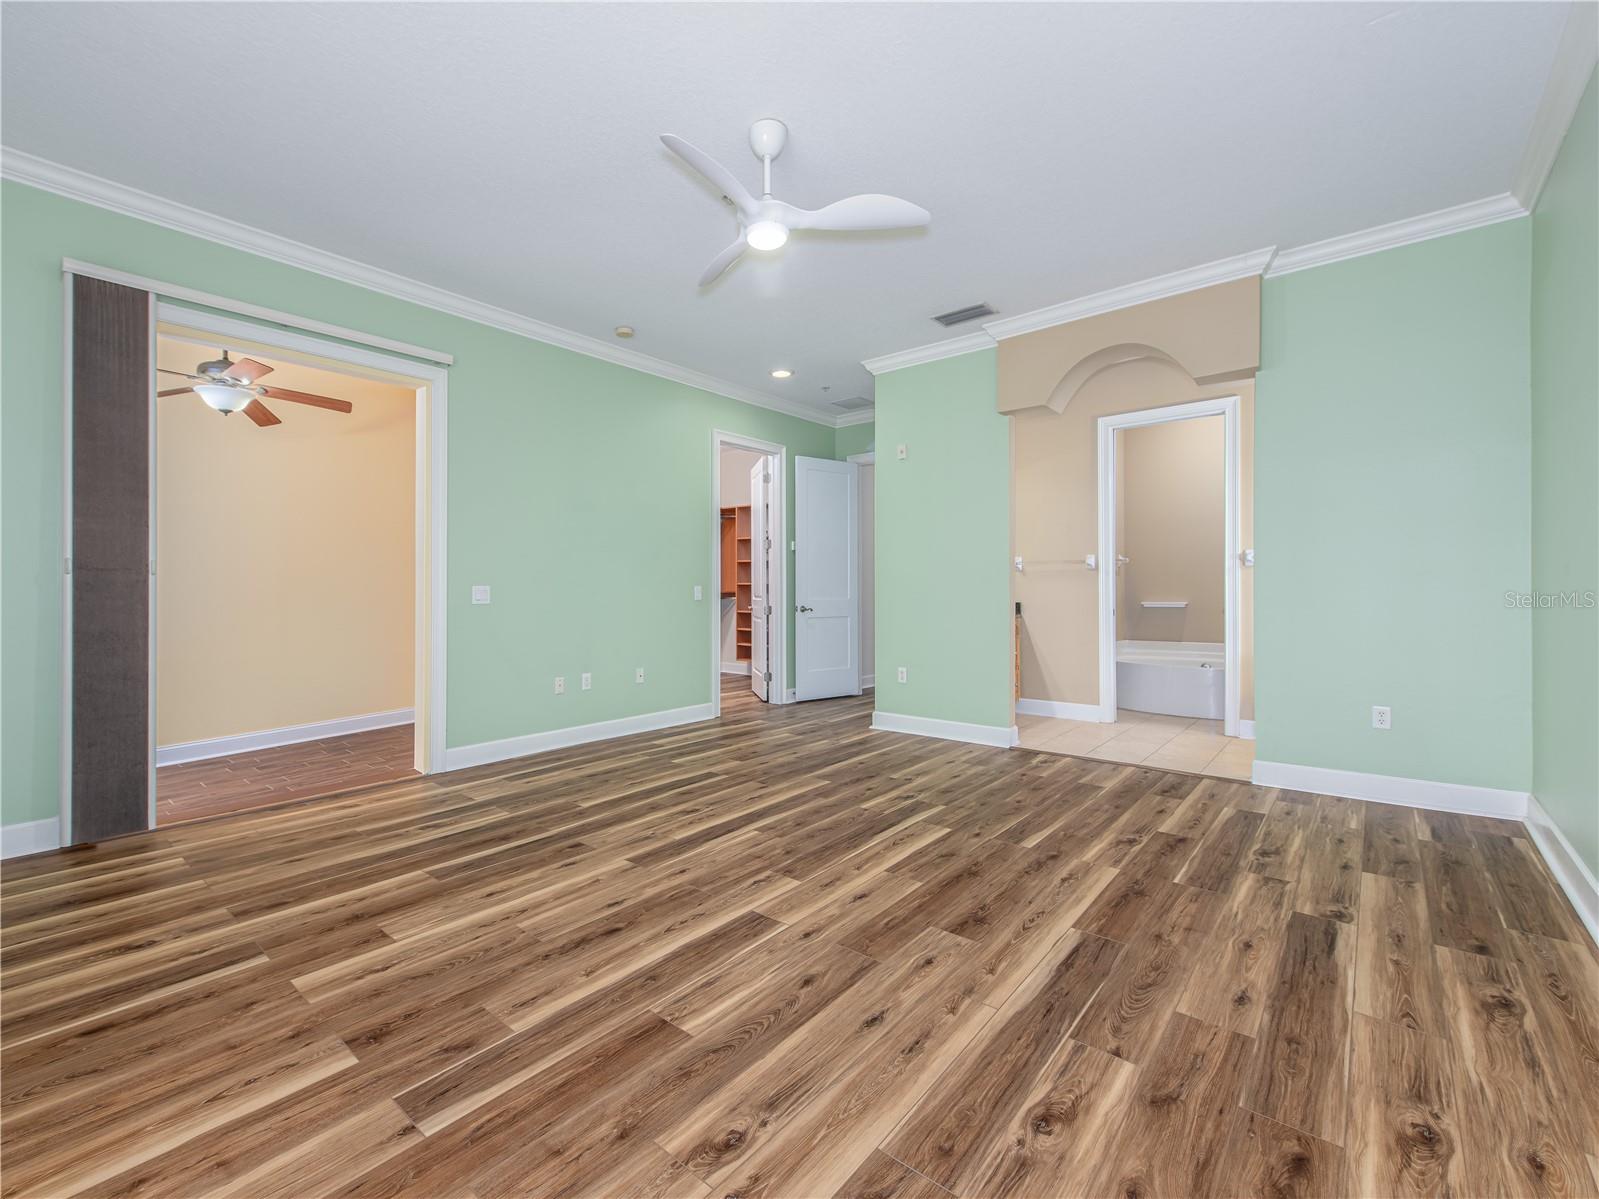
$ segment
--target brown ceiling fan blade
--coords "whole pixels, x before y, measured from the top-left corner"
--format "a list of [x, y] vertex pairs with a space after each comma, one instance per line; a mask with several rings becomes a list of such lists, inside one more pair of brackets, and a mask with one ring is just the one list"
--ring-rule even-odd
[[353, 411], [353, 405], [348, 401], [325, 397], [284, 388], [270, 387], [262, 387], [261, 392], [265, 397], [309, 405], [340, 412], [349, 413]]
[[190, 387], [177, 388], [164, 390], [156, 392], [158, 398], [162, 398], [175, 395], [182, 394], [192, 391]]
[[234, 362], [228, 372], [229, 376], [247, 383], [253, 383], [258, 379], [268, 373], [272, 372], [275, 368], [249, 358], [241, 358]]
[[243, 411], [258, 426], [266, 427], [282, 423], [280, 419], [261, 403], [259, 399], [255, 399], [245, 406]]

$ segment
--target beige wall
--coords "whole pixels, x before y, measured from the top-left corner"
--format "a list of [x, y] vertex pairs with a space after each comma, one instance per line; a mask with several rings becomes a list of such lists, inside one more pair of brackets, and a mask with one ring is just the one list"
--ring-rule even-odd
[[[1012, 552], [1025, 558], [1025, 572], [1013, 575], [1014, 597], [1022, 603], [1022, 696], [1029, 698], [1098, 705], [1097, 576], [1082, 564], [1084, 556], [1097, 552], [1097, 418], [1103, 415], [1158, 407], [1235, 393], [1240, 397], [1241, 483], [1241, 546], [1252, 546], [1253, 380], [1201, 386], [1170, 363], [1144, 359], [1115, 366], [1090, 378], [1062, 413], [1040, 406], [1013, 413]], [[1241, 716], [1253, 719], [1252, 570], [1241, 571]]]
[[[757, 452], [723, 447], [720, 458], [720, 506], [724, 507], [748, 504], [751, 498], [750, 471], [763, 455]], [[725, 667], [737, 664], [735, 597], [719, 597], [721, 620], [721, 660]]]
[[[277, 368], [264, 382], [353, 401], [351, 415], [267, 400], [283, 424], [260, 429], [241, 413], [222, 417], [191, 394], [160, 399], [157, 420], [157, 744], [168, 745], [413, 706], [415, 397], [406, 389], [253, 355]], [[162, 337], [158, 344], [158, 365], [187, 370], [216, 352]]]
[[[1225, 421], [1221, 415], [1124, 429], [1120, 433], [1119, 518], [1122, 552], [1130, 561], [1120, 571], [1119, 638], [1134, 640], [1220, 642], [1224, 641], [1225, 544]], [[1142, 601], [1187, 601], [1186, 609], [1147, 609]]]

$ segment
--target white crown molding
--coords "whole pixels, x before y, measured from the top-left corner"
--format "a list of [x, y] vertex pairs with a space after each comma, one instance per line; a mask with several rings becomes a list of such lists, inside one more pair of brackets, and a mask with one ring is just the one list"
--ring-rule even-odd
[[784, 397], [768, 394], [526, 316], [170, 200], [8, 147], [0, 147], [0, 177], [30, 186], [460, 318], [679, 383], [760, 408], [780, 412], [825, 427], [839, 427], [834, 417]]
[[863, 424], [872, 423], [875, 419], [875, 409], [869, 408], [862, 410], [841, 414], [835, 419], [835, 427], [849, 427]]
[[1261, 275], [1273, 258], [1275, 246], [1262, 249], [1140, 281], [1010, 317], [984, 323], [983, 329], [997, 341], [1093, 316], [1235, 280]]
[[1527, 209], [1511, 194], [1505, 193], [1280, 252], [1265, 274], [1274, 277], [1390, 249], [1527, 215]]
[[985, 332], [974, 333], [865, 360], [861, 363], [874, 376], [907, 367], [935, 361], [993, 347], [997, 344], [994, 338]]
[[1599, 57], [1599, 4], [1578, 2], [1570, 4], [1567, 18], [1551, 69], [1511, 191], [1527, 212], [1534, 208], [1555, 161]]

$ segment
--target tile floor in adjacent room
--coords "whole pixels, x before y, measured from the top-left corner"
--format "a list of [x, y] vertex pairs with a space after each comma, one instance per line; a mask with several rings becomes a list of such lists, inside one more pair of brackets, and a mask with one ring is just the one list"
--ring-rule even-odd
[[1244, 780], [1250, 779], [1254, 756], [1254, 741], [1222, 735], [1222, 721], [1161, 715], [1119, 709], [1117, 723], [1109, 724], [1023, 714], [1016, 716], [1021, 747], [1093, 759]]

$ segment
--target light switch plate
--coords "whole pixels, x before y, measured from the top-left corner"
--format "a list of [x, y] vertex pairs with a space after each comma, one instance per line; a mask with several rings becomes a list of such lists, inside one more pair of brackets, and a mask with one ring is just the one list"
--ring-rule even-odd
[[471, 589], [471, 601], [474, 605], [491, 603], [491, 590], [489, 585], [473, 585]]
[[585, 691], [592, 689], [592, 675], [588, 672], [584, 672], [581, 676], [581, 689]]
[[896, 450], [896, 458], [899, 460], [906, 460], [908, 455], [907, 444], [898, 444]]
[[564, 676], [557, 676], [554, 681], [554, 694], [561, 695], [565, 693], [565, 680]]

